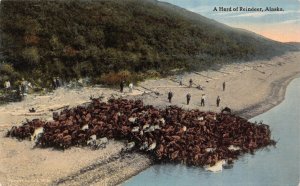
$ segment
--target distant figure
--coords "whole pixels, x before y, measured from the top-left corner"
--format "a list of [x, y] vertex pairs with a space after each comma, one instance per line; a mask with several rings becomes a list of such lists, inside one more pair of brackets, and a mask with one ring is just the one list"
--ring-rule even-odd
[[220, 101], [220, 97], [218, 96], [216, 101], [217, 107], [219, 107]]
[[35, 108], [32, 108], [28, 110], [30, 111], [28, 112], [32, 113], [36, 112]]
[[55, 78], [56, 86], [57, 88], [61, 86], [61, 85], [60, 81], [58, 77]]
[[57, 87], [56, 80], [53, 76], [52, 83], [53, 90], [54, 89], [58, 88]]
[[24, 100], [23, 99], [23, 95], [21, 91], [21, 85], [19, 85], [17, 89], [16, 99], [20, 101]]
[[193, 81], [191, 78], [189, 81], [189, 87], [192, 87]]
[[11, 84], [10, 81], [5, 81], [4, 86], [4, 87], [6, 91], [10, 89], [11, 88]]
[[28, 92], [30, 87], [31, 89], [32, 87], [31, 83], [25, 80], [23, 79], [25, 78], [22, 78], [21, 85], [21, 93], [22, 91], [23, 95], [27, 95]]
[[201, 106], [205, 106], [205, 94], [202, 94], [201, 99]]
[[132, 93], [133, 89], [133, 83], [130, 83], [129, 86], [129, 92]]
[[186, 96], [187, 102], [187, 104], [188, 106], [191, 98], [191, 95], [188, 93]]
[[120, 86], [120, 92], [123, 93], [124, 85], [124, 81], [121, 81]]
[[225, 82], [223, 82], [223, 91], [225, 91]]
[[173, 95], [173, 93], [171, 91], [168, 93], [168, 97], [169, 103], [171, 103]]
[[200, 90], [203, 90], [203, 87], [200, 85], [199, 84], [196, 88]]
[[182, 86], [182, 80], [180, 80], [179, 85]]
[[18, 95], [21, 97], [25, 96], [23, 94], [23, 92], [22, 85], [19, 85], [17, 91]]
[[22, 78], [21, 85], [20, 86], [21, 90], [21, 94], [24, 96], [25, 96], [28, 89], [26, 87], [27, 82], [23, 79], [25, 78]]

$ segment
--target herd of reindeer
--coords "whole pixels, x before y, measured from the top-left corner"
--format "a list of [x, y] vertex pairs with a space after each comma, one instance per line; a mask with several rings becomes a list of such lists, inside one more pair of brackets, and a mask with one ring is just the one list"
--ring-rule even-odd
[[44, 148], [49, 147], [57, 149], [65, 149], [75, 146], [89, 146], [94, 149], [105, 148], [107, 143], [112, 139], [126, 142], [121, 153], [129, 153], [133, 152], [146, 153], [156, 162], [172, 162], [198, 166], [213, 165], [222, 160], [226, 160], [230, 164], [243, 153], [254, 153], [255, 149], [277, 144], [271, 137], [271, 133], [268, 125], [261, 123], [252, 123], [243, 118], [231, 114], [229, 107], [220, 113], [208, 112], [203, 112], [197, 109], [185, 110], [176, 106], [169, 106], [164, 109], [159, 109], [149, 105], [144, 105], [141, 100], [111, 99], [106, 102], [101, 101], [101, 99], [92, 99], [92, 103], [62, 110], [60, 113], [54, 112], [52, 121], [46, 121], [39, 119], [28, 120], [20, 126], [14, 126], [8, 131], [7, 136], [17, 138], [21, 140], [28, 139], [34, 141], [36, 147]]

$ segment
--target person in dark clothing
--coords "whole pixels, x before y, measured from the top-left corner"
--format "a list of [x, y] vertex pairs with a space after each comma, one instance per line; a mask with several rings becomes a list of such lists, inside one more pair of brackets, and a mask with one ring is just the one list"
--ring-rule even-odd
[[205, 94], [202, 94], [201, 99], [201, 106], [205, 106]]
[[23, 99], [23, 95], [24, 96], [21, 89], [21, 85], [19, 85], [17, 90], [16, 99], [20, 101], [24, 100]]
[[123, 93], [124, 85], [124, 81], [121, 81], [120, 86], [120, 92]]
[[55, 80], [56, 84], [56, 87], [60, 87], [61, 85], [60, 81], [58, 77], [57, 76]]
[[191, 78], [189, 81], [189, 87], [192, 87], [193, 81]]
[[220, 101], [220, 97], [218, 96], [216, 101], [217, 107], [219, 107]]
[[56, 79], [54, 78], [53, 77], [52, 82], [53, 89], [56, 89], [57, 88]]
[[171, 91], [168, 93], [168, 97], [169, 103], [171, 103], [173, 95], [173, 93]]
[[191, 95], [189, 93], [186, 95], [187, 100], [187, 104], [188, 106], [191, 98]]
[[21, 91], [22, 95], [25, 95], [25, 84], [21, 84]]
[[225, 91], [225, 82], [223, 82], [223, 91]]

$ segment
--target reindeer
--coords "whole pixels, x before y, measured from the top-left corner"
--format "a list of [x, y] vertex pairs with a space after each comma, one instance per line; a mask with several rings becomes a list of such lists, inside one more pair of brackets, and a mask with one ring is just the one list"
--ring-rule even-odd
[[226, 107], [222, 109], [221, 112], [221, 113], [230, 114], [231, 114], [232, 110], [228, 107]]
[[34, 132], [31, 137], [31, 141], [34, 141], [35, 145], [38, 145], [39, 141], [42, 136], [44, 132], [44, 128], [42, 127], [38, 127], [40, 128], [36, 128], [34, 131]]
[[92, 135], [91, 137], [90, 135], [90, 140], [87, 141], [87, 145], [91, 146], [93, 149], [104, 148], [105, 148], [108, 143], [108, 139], [105, 137], [98, 139], [97, 139], [96, 135]]

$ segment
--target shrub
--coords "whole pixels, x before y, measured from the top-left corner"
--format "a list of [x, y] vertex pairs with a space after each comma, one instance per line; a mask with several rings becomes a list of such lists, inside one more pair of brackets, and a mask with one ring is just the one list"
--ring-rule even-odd
[[17, 82], [16, 81], [21, 78], [20, 77], [19, 73], [15, 71], [15, 70], [11, 64], [4, 63], [0, 63], [0, 83], [1, 87], [2, 87], [5, 81], [9, 80], [12, 84], [12, 85], [16, 84], [13, 82]]
[[40, 38], [38, 36], [30, 34], [24, 36], [24, 40], [25, 44], [32, 45], [37, 45], [39, 42]]
[[122, 70], [124, 71], [116, 72], [112, 72], [105, 74], [101, 75], [101, 76], [97, 81], [102, 84], [109, 85], [114, 85], [119, 84], [122, 80], [126, 81], [130, 81], [132, 78], [132, 74], [127, 70]]
[[3, 74], [10, 75], [14, 73], [15, 73], [13, 66], [11, 64], [3, 63], [1, 64], [0, 65], [0, 74], [2, 75]]
[[37, 65], [40, 60], [40, 55], [39, 57], [38, 49], [35, 47], [28, 47], [30, 48], [25, 48], [22, 53], [22, 55], [23, 59], [27, 61], [30, 65]]

